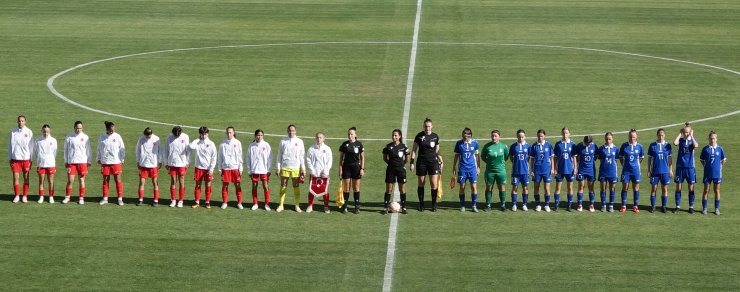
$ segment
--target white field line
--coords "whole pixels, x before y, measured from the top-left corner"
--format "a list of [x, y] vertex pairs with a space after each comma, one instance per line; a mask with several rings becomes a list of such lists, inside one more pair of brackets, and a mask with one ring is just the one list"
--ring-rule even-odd
[[[262, 47], [297, 46], [322, 45], [362, 45], [407, 44], [411, 42], [355, 41], [335, 41], [333, 42], [307, 42], [237, 45], [214, 46], [161, 50], [124, 55], [97, 60], [74, 66], [53, 75], [47, 81], [47, 87], [52, 94], [69, 104], [86, 110], [98, 113], [146, 123], [172, 126], [179, 125], [185, 128], [197, 129], [197, 126], [183, 125], [174, 123], [150, 120], [118, 114], [97, 109], [81, 104], [65, 96], [55, 88], [54, 83], [61, 76], [81, 68], [105, 62], [141, 56], [177, 52], [237, 48]], [[537, 47], [542, 48], [575, 50], [638, 57], [685, 64], [722, 71], [740, 76], [740, 72], [738, 71], [714, 65], [671, 58], [610, 50], [564, 46], [529, 44], [502, 44], [475, 42], [418, 42], [417, 26], [415, 24], [415, 42], [413, 48], [416, 48], [418, 44], [443, 45], [491, 46]], [[739, 110], [687, 122], [699, 123], [723, 118], [734, 115], [740, 114]], [[655, 130], [661, 128], [668, 128], [682, 126], [684, 121], [664, 125], [639, 129], [638, 132]], [[387, 141], [387, 138], [362, 138], [368, 141]], [[624, 134], [630, 132], [627, 130], [611, 131], [615, 134]], [[327, 137], [328, 140], [345, 140], [345, 137]], [[404, 112], [405, 121], [404, 134], [407, 127], [408, 113]], [[284, 134], [266, 134], [266, 136], [280, 137]], [[410, 66], [409, 78], [411, 79], [414, 68]], [[405, 109], [409, 108], [406, 103], [410, 103], [410, 98], [406, 98], [405, 102]], [[501, 140], [516, 140], [512, 137], [502, 137]], [[457, 141], [457, 139], [441, 139], [450, 142]], [[237, 131], [236, 133], [251, 134], [251, 132]], [[605, 133], [594, 133], [588, 135], [597, 136]], [[300, 136], [301, 138], [312, 139], [312, 136]], [[407, 87], [407, 96], [409, 96], [411, 88]], [[573, 135], [573, 137], [581, 137], [586, 134]], [[417, 51], [412, 48], [412, 55]], [[480, 137], [484, 140], [489, 137]]]
[[[415, 68], [417, 55], [419, 31], [421, 17], [422, 5], [423, 0], [417, 0], [416, 13], [411, 50], [407, 79], [401, 130], [404, 135], [404, 144], [409, 136], [408, 129], [411, 101], [413, 90], [413, 84], [415, 76]], [[389, 292], [392, 290], [393, 276], [393, 269], [394, 267], [399, 213], [391, 213], [391, 217], [388, 236], [388, 243], [383, 282], [383, 292]], [[398, 201], [400, 193], [397, 184], [394, 191], [392, 201]]]

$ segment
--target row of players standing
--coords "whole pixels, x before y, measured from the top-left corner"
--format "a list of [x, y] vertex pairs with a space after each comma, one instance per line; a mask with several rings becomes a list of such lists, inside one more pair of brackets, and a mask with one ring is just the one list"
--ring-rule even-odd
[[[490, 211], [492, 186], [498, 184], [502, 210], [506, 210], [505, 179], [505, 162], [509, 157], [512, 162], [512, 212], [517, 210], [518, 188], [521, 184], [523, 197], [522, 210], [527, 211], [530, 176], [534, 183], [535, 210], [551, 211], [550, 183], [555, 178], [556, 188], [554, 195], [556, 211], [560, 205], [560, 195], [563, 183], [567, 186], [567, 210], [571, 210], [573, 199], [573, 181], [578, 180], [577, 211], [583, 211], [583, 191], [588, 186], [589, 196], [589, 211], [594, 212], [594, 183], [597, 179], [600, 183], [601, 207], [602, 212], [613, 212], [618, 177], [622, 183], [620, 213], [627, 210], [627, 194], [631, 183], [633, 194], [633, 212], [639, 213], [641, 172], [640, 165], [646, 154], [642, 144], [638, 143], [636, 130], [630, 130], [627, 141], [618, 148], [614, 144], [612, 133], [605, 133], [603, 146], [597, 147], [590, 136], [585, 136], [582, 143], [577, 144], [570, 140], [570, 130], [564, 127], [561, 131], [562, 139], [553, 146], [546, 140], [545, 130], [537, 131], [537, 143], [530, 145], [525, 141], [525, 130], [517, 130], [517, 141], [508, 148], [500, 143], [499, 132], [495, 129], [491, 134], [492, 141], [484, 146], [481, 152], [487, 167], [485, 174], [486, 186], [486, 206]], [[682, 195], [682, 183], [687, 182], [689, 191], [689, 213], [694, 213], [694, 186], [696, 179], [694, 151], [699, 145], [690, 126], [687, 122], [673, 142], [678, 149], [675, 177], [673, 170], [673, 156], [672, 145], [665, 140], [665, 129], [657, 130], [656, 139], [648, 148], [648, 174], [651, 185], [651, 212], [655, 212], [657, 185], [661, 184], [662, 194], [661, 211], [665, 213], [668, 199], [668, 185], [673, 177], [676, 184], [674, 213], [679, 212]], [[714, 186], [715, 200], [715, 214], [719, 215], [720, 195], [720, 186], [722, 182], [722, 167], [726, 160], [725, 152], [717, 143], [717, 134], [712, 130], [708, 136], [708, 144], [701, 151], [700, 158], [704, 171], [703, 214], [707, 213], [707, 197], [710, 185]], [[466, 128], [462, 133], [463, 139], [458, 142], [455, 148], [456, 160], [460, 159], [458, 181], [460, 185], [460, 197], [461, 211], [465, 211], [464, 198], [464, 181], [471, 181], [473, 211], [477, 212], [477, 197], [475, 184], [477, 163], [472, 157], [478, 158], [478, 142], [472, 139], [472, 131]], [[540, 185], [543, 185], [544, 203], [540, 203]], [[621, 176], [617, 174], [617, 160], [622, 167]], [[600, 160], [597, 178], [595, 160]], [[606, 198], [607, 190], [609, 194], [608, 204]]]
[[[606, 188], [610, 191], [609, 211], [613, 211], [618, 160], [622, 161], [622, 213], [626, 210], [627, 187], [632, 182], [635, 202], [632, 210], [638, 213], [640, 163], [644, 157], [642, 145], [637, 142], [637, 131], [630, 131], [628, 140], [617, 152], [611, 132], [605, 135], [605, 144], [597, 149], [590, 136], [584, 137], [584, 142], [577, 145], [570, 140], [570, 131], [565, 127], [561, 132], [562, 140], [556, 143], [554, 148], [547, 142], [544, 129], [537, 132], [538, 142], [530, 146], [522, 129], [517, 132], [517, 142], [508, 147], [500, 142], [500, 133], [495, 129], [491, 134], [491, 141], [483, 149], [483, 159], [486, 164], [486, 209], [490, 211], [493, 187], [498, 184], [502, 210], [506, 208], [505, 200], [506, 160], [512, 160], [512, 210], [517, 211], [517, 188], [522, 184], [523, 196], [522, 210], [527, 211], [529, 175], [535, 181], [535, 210], [550, 210], [549, 182], [556, 176], [555, 209], [559, 207], [561, 186], [564, 179], [568, 188], [568, 210], [572, 204], [572, 182], [574, 178], [579, 181], [577, 210], [582, 210], [584, 186], [589, 188], [589, 210], [594, 211], [595, 159], [601, 160], [598, 179], [601, 184], [602, 211], [607, 211]], [[220, 151], [208, 137], [209, 130], [205, 127], [199, 128], [199, 139], [190, 142], [180, 127], [175, 127], [167, 139], [167, 145], [160, 154], [159, 138], [147, 127], [137, 144], [136, 154], [140, 177], [138, 205], [142, 203], [145, 178], [151, 178], [154, 186], [154, 205], [158, 204], [159, 195], [157, 179], [159, 169], [164, 161], [171, 178], [170, 190], [172, 207], [182, 207], [185, 193], [184, 178], [190, 159], [190, 151], [195, 151], [195, 208], [199, 207], [202, 185], [206, 185], [206, 207], [210, 207], [211, 183], [216, 164], [222, 177], [223, 208], [227, 207], [228, 183], [234, 183], [237, 194], [237, 207], [242, 208], [241, 186], [242, 160], [241, 145], [232, 126], [226, 129], [226, 139], [219, 145]], [[387, 213], [394, 184], [399, 183], [402, 212], [406, 213], [405, 165], [411, 155], [410, 169], [418, 176], [419, 211], [424, 210], [425, 178], [430, 177], [432, 211], [436, 211], [440, 175], [444, 164], [439, 149], [439, 137], [432, 130], [432, 121], [428, 117], [423, 124], [423, 131], [415, 135], [413, 152], [404, 145], [401, 130], [394, 129], [391, 141], [382, 152], [387, 165], [384, 204]], [[8, 153], [14, 175], [15, 203], [19, 200], [19, 173], [24, 172], [24, 203], [28, 190], [28, 174], [31, 154], [39, 153], [39, 202], [43, 202], [43, 181], [48, 176], [50, 199], [53, 203], [53, 180], [56, 145], [47, 124], [42, 127], [43, 136], [32, 146], [32, 133], [25, 125], [25, 116], [18, 116], [18, 129], [12, 130]], [[303, 141], [296, 137], [295, 125], [290, 125], [278, 151], [277, 174], [281, 177], [280, 204], [277, 211], [282, 211], [289, 179], [294, 189], [296, 211], [300, 212], [300, 187], [305, 171]], [[106, 131], [99, 139], [97, 157], [103, 177], [103, 204], [107, 203], [110, 176], [114, 176], [120, 205], [122, 205], [123, 187], [120, 176], [125, 154], [122, 138], [117, 134], [113, 123], [106, 121]], [[460, 204], [464, 212], [465, 182], [471, 182], [473, 211], [477, 211], [477, 177], [480, 171], [480, 156], [477, 141], [472, 139], [472, 131], [466, 127], [456, 145], [453, 171], [460, 186]], [[84, 179], [92, 158], [88, 136], [82, 132], [82, 123], [78, 121], [65, 141], [64, 159], [68, 177], [64, 203], [69, 202], [73, 178], [79, 173], [80, 203], [84, 203], [85, 186]], [[355, 212], [359, 212], [360, 181], [364, 173], [364, 148], [357, 138], [356, 129], [350, 127], [347, 141], [341, 144], [339, 176], [344, 181], [343, 198], [348, 201], [350, 185], [354, 192]], [[263, 140], [264, 132], [257, 130], [247, 158], [252, 186], [253, 210], [257, 209], [257, 186], [261, 180], [265, 196], [265, 209], [270, 210], [268, 185], [272, 156], [270, 146]], [[676, 211], [680, 209], [681, 185], [686, 180], [689, 185], [690, 213], [693, 209], [695, 175], [693, 153], [698, 144], [690, 127], [687, 123], [673, 143], [679, 147], [677, 169]], [[672, 158], [671, 145], [665, 142], [665, 130], [659, 129], [657, 141], [649, 147], [649, 174], [653, 188], [651, 195], [652, 212], [655, 207], [655, 194], [658, 181], [662, 184], [664, 213], [667, 199], [667, 185], [670, 181]], [[704, 211], [710, 181], [715, 187], [715, 212], [719, 213], [719, 186], [721, 182], [721, 167], [725, 160], [724, 152], [716, 143], [716, 133], [709, 134], [710, 143], [702, 150], [702, 163], [709, 160], [705, 167]], [[306, 152], [312, 179], [328, 180], [331, 163], [331, 149], [324, 145], [324, 134], [316, 133], [316, 144]], [[546, 204], [540, 205], [539, 186], [542, 182]], [[309, 196], [308, 212], [312, 210], [313, 196]], [[324, 200], [325, 211], [329, 211], [327, 194]], [[175, 196], [179, 184], [179, 201]]]

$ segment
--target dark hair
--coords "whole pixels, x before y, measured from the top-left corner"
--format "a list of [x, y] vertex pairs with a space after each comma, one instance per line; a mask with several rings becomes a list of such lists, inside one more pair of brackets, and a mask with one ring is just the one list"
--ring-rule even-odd
[[708, 138], [711, 138], [712, 135], [717, 135], [717, 132], [716, 134], [715, 129], [714, 131], [713, 129], [709, 131]]
[[152, 135], [153, 133], [152, 129], [150, 127], [146, 127], [143, 132], [143, 135], [148, 136]]
[[255, 130], [254, 134], [255, 136], [259, 134], [260, 133], [262, 133], [264, 136], [264, 134], [263, 130], [259, 129], [258, 129], [256, 130]]
[[592, 136], [590, 135], [585, 135], [583, 138], [583, 142], [587, 144], [591, 144], [593, 140]]
[[663, 128], [659, 128], [656, 132], [656, 134], [659, 134], [661, 131], [665, 133], [665, 130]]
[[228, 126], [226, 129], [227, 133], [228, 131], [228, 129], [232, 129], [233, 132], [234, 130], [234, 137], [236, 137], [236, 132], [234, 127], [232, 126]]
[[[500, 137], [500, 131], [496, 129], [495, 129], [491, 131], [491, 134], [498, 134]], [[521, 131], [523, 131], [522, 129]]]
[[561, 129], [561, 133], [566, 130], [570, 131], [568, 127], [564, 127]]
[[355, 126], [353, 126], [349, 128], [348, 131], [348, 135], [349, 133], [349, 131], [355, 131], [355, 139], [357, 140], [359, 138], [356, 132], [357, 132], [357, 130]]
[[287, 128], [288, 132], [290, 128], [293, 127], [295, 130], [296, 126], [293, 124], [289, 124]]
[[42, 127], [42, 129], [49, 128], [51, 127], [47, 124], [44, 124]]
[[614, 136], [612, 132], [606, 132], [604, 137], [611, 136], [613, 137]]
[[174, 128], [173, 126], [172, 133], [175, 137], [179, 137], [182, 133], [182, 128], [179, 126], [175, 126]]
[[526, 134], [525, 130], [521, 129], [518, 129], [516, 133], [517, 137], [520, 133], [525, 134]]
[[432, 119], [430, 117], [426, 117], [424, 120], [423, 124], [426, 124], [427, 122], [432, 123]]
[[540, 129], [537, 131], [537, 135], [541, 134], [539, 133], [546, 135], [546, 131], [544, 129]]
[[627, 133], [630, 134], [635, 133], [636, 135], [637, 131], [637, 130], [633, 128]]
[[18, 119], [22, 118], [26, 119], [26, 116], [24, 115], [20, 115], [16, 118]]
[[465, 127], [462, 132], [463, 135], [468, 134], [472, 135], [472, 130], [470, 128], [466, 127]]
[[84, 124], [80, 121], [75, 121], [77, 122], [74, 122], [73, 128], [75, 128], [79, 125], [80, 125]]
[[104, 122], [106, 130], [111, 130], [111, 128], [115, 126], [114, 122], [106, 121]]
[[399, 140], [399, 141], [403, 141], [403, 135], [401, 130], [399, 129], [395, 129], [391, 132], [394, 133], [398, 133], [400, 137]]
[[205, 134], [209, 133], [209, 129], [205, 126], [201, 126], [198, 130], [199, 134]]

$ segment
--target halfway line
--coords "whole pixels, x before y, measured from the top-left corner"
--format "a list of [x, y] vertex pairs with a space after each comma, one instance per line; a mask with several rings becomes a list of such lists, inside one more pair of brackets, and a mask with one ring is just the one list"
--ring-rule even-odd
[[[422, 5], [423, 0], [417, 0], [417, 5], [413, 36], [405, 95], [401, 131], [406, 135], [403, 137], [408, 137], [408, 125], [415, 72], [415, 68], [418, 45], [418, 39], [421, 15]], [[387, 292], [391, 291], [392, 285], [397, 233], [397, 229], [399, 216], [398, 213], [392, 213], [389, 229], [387, 255], [384, 273], [383, 290], [381, 291]], [[397, 186], [394, 192], [393, 201], [399, 200], [399, 191]], [[406, 143], [406, 138], [404, 138], [404, 143]]]

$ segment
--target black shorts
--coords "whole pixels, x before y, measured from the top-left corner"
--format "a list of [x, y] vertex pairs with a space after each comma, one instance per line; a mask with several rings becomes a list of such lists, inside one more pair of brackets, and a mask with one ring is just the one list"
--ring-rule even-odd
[[437, 161], [430, 162], [418, 161], [417, 160], [416, 167], [416, 176], [436, 175], [440, 174], [440, 167]]
[[386, 175], [385, 182], [389, 184], [395, 183], [404, 184], [407, 182], [406, 169], [403, 167], [390, 167], [390, 166], [386, 168]]
[[342, 179], [361, 179], [360, 170], [360, 165], [358, 164], [351, 164], [349, 165], [342, 165]]

